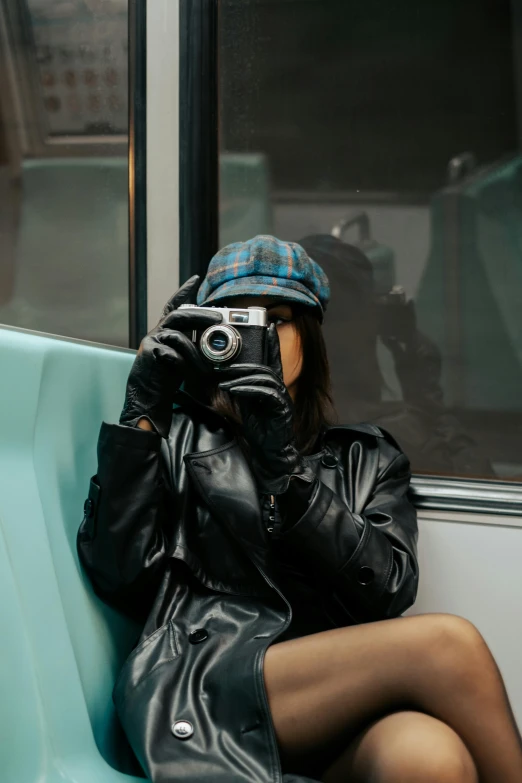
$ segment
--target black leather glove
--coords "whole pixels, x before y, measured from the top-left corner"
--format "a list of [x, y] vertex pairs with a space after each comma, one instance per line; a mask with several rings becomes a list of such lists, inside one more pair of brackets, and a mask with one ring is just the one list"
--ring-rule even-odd
[[143, 340], [128, 378], [125, 401], [119, 424], [136, 427], [140, 418], [147, 418], [162, 437], [167, 438], [170, 430], [174, 395], [179, 389], [183, 382], [198, 373], [202, 375], [210, 373], [210, 367], [201, 356], [196, 346], [183, 331], [189, 333], [194, 329], [200, 330], [222, 321], [222, 314], [178, 309], [181, 304], [192, 303], [199, 286], [199, 275], [189, 279], [168, 302], [158, 324]]
[[279, 343], [276, 327], [273, 323], [268, 329], [267, 344], [268, 366], [252, 364], [236, 364], [222, 372], [233, 379], [220, 383], [220, 388], [237, 400], [242, 418], [243, 432], [251, 451], [252, 467], [262, 493], [278, 495], [287, 491], [291, 477], [296, 476], [311, 484], [315, 477], [310, 468], [306, 466], [296, 447], [293, 428], [292, 401], [283, 382]]

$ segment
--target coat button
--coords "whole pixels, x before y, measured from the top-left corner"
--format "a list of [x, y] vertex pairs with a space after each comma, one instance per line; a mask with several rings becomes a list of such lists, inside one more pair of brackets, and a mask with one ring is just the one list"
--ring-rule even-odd
[[192, 644], [197, 644], [204, 641], [208, 639], [209, 633], [204, 629], [198, 629], [189, 634], [189, 642]]
[[321, 462], [323, 466], [330, 469], [335, 468], [338, 464], [338, 460], [333, 454], [327, 453], [321, 458]]
[[368, 585], [374, 580], [375, 574], [373, 569], [366, 566], [362, 566], [359, 570], [357, 574], [357, 578], [358, 582], [362, 585]]
[[84, 507], [84, 513], [87, 518], [91, 517], [93, 513], [94, 505], [93, 500], [89, 498], [85, 500]]
[[174, 736], [180, 739], [188, 739], [193, 735], [194, 731], [193, 725], [188, 721], [184, 720], [180, 720], [172, 724], [171, 729]]

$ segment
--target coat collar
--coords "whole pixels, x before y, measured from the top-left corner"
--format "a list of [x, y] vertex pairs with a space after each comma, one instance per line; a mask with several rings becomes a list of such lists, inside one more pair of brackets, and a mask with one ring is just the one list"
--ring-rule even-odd
[[[264, 526], [260, 503], [260, 493], [246, 458], [236, 438], [233, 438], [216, 448], [185, 454], [184, 460], [196, 488], [207, 505], [243, 548], [251, 559], [264, 571], [270, 568], [267, 562], [269, 547], [268, 535]], [[178, 392], [175, 402], [186, 410], [197, 411], [199, 419], [209, 417], [214, 422], [226, 426], [226, 420], [211, 408], [185, 392]], [[362, 433], [383, 438], [383, 432], [376, 426], [364, 423], [357, 425], [328, 427], [323, 434], [323, 443], [328, 442], [329, 436], [339, 432], [358, 434]]]

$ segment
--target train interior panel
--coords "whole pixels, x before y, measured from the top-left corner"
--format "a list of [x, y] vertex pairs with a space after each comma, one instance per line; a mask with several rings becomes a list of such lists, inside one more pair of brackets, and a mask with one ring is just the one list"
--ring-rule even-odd
[[214, 49], [215, 125], [207, 131], [215, 146], [215, 172], [199, 169], [202, 180], [215, 180], [216, 189], [194, 214], [189, 214], [180, 183], [162, 165], [174, 152], [181, 171], [185, 140], [181, 116], [177, 136], [147, 150], [148, 178], [140, 182], [134, 156], [136, 107], [143, 109], [149, 138], [165, 118], [166, 90], [177, 99], [187, 55], [160, 79], [149, 77], [146, 96], [136, 94], [136, 19], [140, 9], [147, 11], [145, 70], [160, 72], [173, 46], [183, 50], [180, 31], [187, 4], [173, 0], [0, 0], [0, 621], [9, 631], [0, 678], [0, 770], [7, 770], [5, 781], [132, 781], [142, 775], [117, 722], [110, 695], [117, 672], [140, 630], [96, 597], [77, 563], [75, 537], [96, 460], [96, 443], [100, 422], [117, 420], [130, 367], [144, 329], [136, 325], [136, 308], [142, 307], [140, 323], [155, 324], [159, 313], [146, 310], [147, 295], [136, 290], [135, 204], [152, 204], [152, 192], [173, 209], [168, 217], [175, 229], [163, 243], [152, 215], [147, 216], [143, 279], [149, 298], [168, 299], [184, 271], [199, 271], [202, 260], [182, 256], [187, 235], [201, 233], [201, 214], [210, 209], [219, 228], [216, 247], [264, 233], [301, 243], [329, 274], [332, 296], [324, 328], [338, 419], [343, 423], [370, 421], [387, 429], [409, 455], [413, 472], [412, 497], [419, 509], [421, 584], [413, 613], [448, 612], [470, 618], [482, 632], [501, 667], [519, 726], [522, 720], [522, 629], [520, 619], [522, 541], [522, 0], [440, 0], [436, 3], [327, 0], [222, 0], [193, 6], [219, 10], [206, 29]]

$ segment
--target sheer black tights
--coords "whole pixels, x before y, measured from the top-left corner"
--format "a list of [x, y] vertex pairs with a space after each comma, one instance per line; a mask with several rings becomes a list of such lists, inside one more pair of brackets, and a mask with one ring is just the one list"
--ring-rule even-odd
[[412, 711], [401, 711], [376, 721], [360, 734], [321, 776], [324, 783], [414, 783], [478, 783], [477, 769], [470, 753], [461, 739], [448, 725], [423, 713]]
[[266, 653], [264, 670], [267, 692], [284, 768], [323, 779], [327, 783], [522, 783], [522, 745], [499, 670], [481, 635], [471, 623], [453, 615], [427, 614], [333, 630], [274, 645]]

